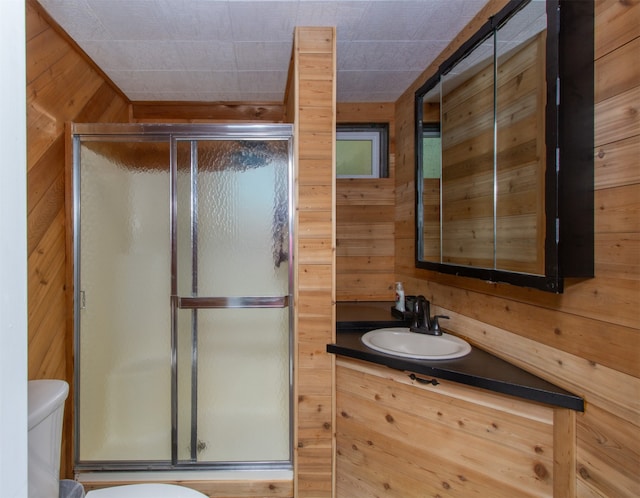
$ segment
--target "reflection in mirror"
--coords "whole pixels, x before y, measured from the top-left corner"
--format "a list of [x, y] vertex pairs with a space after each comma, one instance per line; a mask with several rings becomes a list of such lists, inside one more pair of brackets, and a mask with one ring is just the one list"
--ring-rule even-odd
[[562, 292], [565, 277], [593, 277], [593, 120], [594, 2], [590, 0], [512, 0], [493, 16], [443, 64], [416, 92], [416, 267], [441, 272]]
[[493, 37], [491, 36], [479, 44], [464, 58], [443, 75], [441, 80], [442, 132], [442, 261], [446, 263], [487, 268], [494, 268], [494, 90]]
[[422, 179], [418, 221], [421, 237], [417, 246], [419, 260], [487, 269], [495, 269], [543, 275], [545, 270], [544, 248], [545, 232], [545, 113], [546, 81], [545, 62], [546, 2], [533, 0], [499, 26], [490, 26], [459, 59], [442, 67], [440, 75], [426, 83], [421, 99], [418, 168]]
[[422, 127], [421, 150], [422, 158], [421, 179], [421, 189], [422, 211], [418, 214], [422, 216], [422, 244], [419, 249], [422, 259], [429, 261], [441, 261], [440, 221], [441, 177], [442, 173], [441, 166], [440, 91], [439, 83], [424, 96], [422, 102]]
[[546, 147], [545, 136], [546, 79], [545, 74], [546, 22], [545, 2], [532, 1], [496, 31], [497, 62], [496, 81], [496, 221], [495, 232], [496, 268], [541, 275], [545, 274], [544, 242], [545, 238], [545, 224], [544, 185]]

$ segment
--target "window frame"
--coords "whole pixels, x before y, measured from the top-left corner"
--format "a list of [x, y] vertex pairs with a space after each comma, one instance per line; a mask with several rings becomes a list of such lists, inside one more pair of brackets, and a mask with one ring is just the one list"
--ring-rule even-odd
[[[438, 139], [441, 141], [441, 130], [440, 123], [423, 123], [422, 131], [422, 135], [423, 139]], [[442, 165], [441, 142], [439, 144], [439, 161], [436, 168], [431, 168], [431, 171], [437, 171], [437, 175], [428, 175], [430, 169], [423, 167], [423, 179], [442, 179]], [[424, 150], [423, 153], [423, 158], [424, 156]]]
[[370, 124], [340, 124], [336, 126], [336, 163], [337, 161], [337, 142], [350, 140], [357, 141], [368, 141], [372, 142], [372, 155], [371, 174], [364, 175], [350, 174], [338, 174], [336, 170], [336, 178], [341, 179], [364, 179], [389, 178], [389, 166], [388, 147], [389, 127], [387, 123], [372, 123]]

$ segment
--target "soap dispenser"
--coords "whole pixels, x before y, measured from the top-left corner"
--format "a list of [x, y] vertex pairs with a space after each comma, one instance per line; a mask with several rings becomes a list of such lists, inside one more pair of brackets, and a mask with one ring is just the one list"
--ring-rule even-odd
[[403, 313], [405, 312], [405, 294], [402, 282], [396, 282], [395, 293], [395, 309]]

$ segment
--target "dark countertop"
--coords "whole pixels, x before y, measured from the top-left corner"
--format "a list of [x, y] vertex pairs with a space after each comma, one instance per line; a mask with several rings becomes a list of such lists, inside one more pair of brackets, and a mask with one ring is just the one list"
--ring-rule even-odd
[[403, 371], [449, 380], [529, 400], [584, 412], [584, 400], [579, 397], [491, 354], [474, 346], [469, 354], [460, 358], [449, 360], [417, 360], [393, 356], [376, 351], [364, 345], [360, 339], [365, 332], [379, 328], [408, 326], [408, 321], [396, 318], [391, 313], [392, 302], [372, 302], [346, 303], [338, 302], [337, 307], [337, 343], [327, 345], [327, 351], [338, 355], [366, 361]]
[[338, 302], [336, 308], [337, 333], [344, 330], [352, 331], [360, 329], [367, 331], [379, 328], [405, 326], [409, 325], [409, 320], [404, 321], [401, 319], [392, 315], [393, 302]]

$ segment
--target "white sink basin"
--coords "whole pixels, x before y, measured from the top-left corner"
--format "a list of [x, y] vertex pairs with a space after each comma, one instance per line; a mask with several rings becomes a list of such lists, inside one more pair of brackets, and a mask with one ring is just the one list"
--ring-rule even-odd
[[464, 340], [446, 333], [440, 336], [436, 336], [412, 332], [406, 327], [388, 328], [378, 329], [365, 333], [362, 337], [362, 342], [367, 346], [377, 351], [396, 356], [415, 359], [437, 360], [458, 358], [467, 355], [471, 350], [471, 346]]

